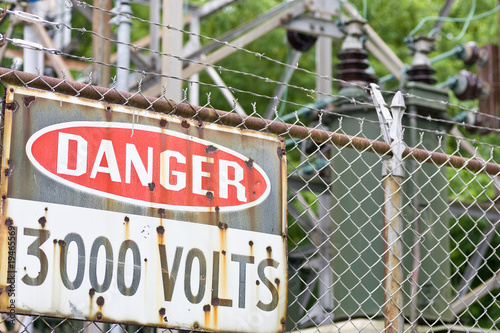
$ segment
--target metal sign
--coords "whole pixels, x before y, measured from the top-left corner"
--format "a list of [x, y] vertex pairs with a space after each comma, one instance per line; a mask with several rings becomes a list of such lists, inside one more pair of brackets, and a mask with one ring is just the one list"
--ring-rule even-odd
[[286, 224], [286, 166], [283, 141], [273, 136], [114, 105], [17, 87], [8, 87], [4, 120], [2, 164], [2, 222], [0, 226], [0, 312], [38, 315], [196, 330], [246, 332], [277, 332], [284, 331], [287, 287]]

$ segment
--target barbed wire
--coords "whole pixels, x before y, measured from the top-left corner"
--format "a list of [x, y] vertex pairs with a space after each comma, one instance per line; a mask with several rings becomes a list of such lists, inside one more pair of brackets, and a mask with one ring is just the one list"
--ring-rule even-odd
[[[173, 76], [142, 71], [140, 70], [130, 69], [131, 71], [146, 75], [154, 75], [167, 78], [178, 79], [190, 84], [198, 84], [221, 89], [228, 89], [232, 91], [251, 95], [257, 97], [271, 99], [275, 99], [268, 96], [245, 90], [196, 81], [187, 79], [183, 79]], [[335, 112], [330, 110], [305, 106], [301, 104], [293, 102], [287, 100], [279, 99], [282, 102], [300, 108], [308, 108], [312, 111], [327, 114], [341, 118], [356, 120], [361, 123], [370, 123], [380, 125], [380, 121], [353, 116], [348, 114]], [[430, 130], [418, 127], [414, 127], [407, 125], [403, 125], [403, 128], [417, 131], [430, 133], [465, 141], [475, 144], [481, 143], [492, 148], [500, 148], [499, 146], [484, 142], [477, 142], [479, 140], [460, 137], [457, 137], [444, 131]], [[344, 99], [353, 104], [360, 104], [365, 106], [374, 107], [373, 103], [366, 103], [344, 95], [333, 96]], [[429, 121], [440, 122], [456, 125], [456, 122], [416, 114], [415, 116]], [[65, 53], [59, 50], [59, 54], [81, 60], [90, 61], [90, 58], [82, 57]], [[113, 64], [109, 64], [93, 60], [91, 62], [96, 64], [109, 66], [118, 69], [128, 69]], [[42, 47], [42, 50], [49, 52], [53, 52], [55, 50]], [[477, 128], [488, 130], [490, 128], [475, 126]], [[298, 122], [299, 119], [299, 115], [295, 112], [295, 117]], [[278, 116], [277, 120], [282, 121]], [[500, 130], [496, 129], [497, 133]]]
[[[26, 20], [33, 23], [40, 23], [49, 24], [58, 28], [63, 26], [71, 30], [83, 33], [89, 33], [113, 43], [126, 45], [136, 49], [158, 53], [158, 54], [175, 58], [179, 60], [212, 67], [219, 70], [247, 76], [262, 80], [267, 83], [282, 85], [311, 94], [320, 93], [314, 89], [310, 89], [274, 80], [251, 73], [226, 68], [222, 66], [210, 64], [156, 51], [129, 43], [124, 43], [101, 35], [92, 30], [88, 30], [84, 27], [80, 28], [73, 27], [61, 22], [53, 22], [25, 12], [6, 10], [6, 12], [22, 17], [26, 15]], [[57, 49], [47, 48], [39, 44], [18, 39], [4, 37], [5, 40], [21, 47], [40, 50], [59, 55], [83, 61], [97, 64], [131, 71], [142, 74], [144, 76], [148, 75], [176, 79], [192, 84], [194, 83], [220, 89], [226, 89], [232, 92], [238, 92], [252, 95], [256, 97], [279, 101], [291, 105], [302, 108], [305, 105], [296, 103], [274, 96], [269, 96], [253, 92], [232, 87], [217, 85], [161, 74], [128, 68], [106, 63], [90, 58], [66, 53]], [[426, 120], [477, 130], [500, 132], [500, 130], [478, 125], [437, 118], [416, 114], [415, 117]], [[405, 92], [404, 96], [444, 105], [457, 107], [465, 111], [477, 113], [477, 109], [468, 109], [462, 106], [452, 104], [448, 102], [426, 98]], [[350, 103], [374, 107], [374, 104], [358, 100], [352, 97], [338, 94], [323, 94], [323, 95], [335, 99], [345, 99]], [[350, 116], [335, 111], [306, 106], [305, 107], [311, 110], [325, 113], [336, 116], [348, 118]], [[370, 91], [367, 87], [362, 85], [338, 79], [329, 78], [335, 81], [340, 82], [345, 85], [357, 87], [366, 91]], [[481, 113], [482, 116], [500, 119], [500, 118], [487, 114]], [[324, 78], [316, 73], [305, 70], [309, 73], [317, 77]], [[274, 61], [286, 66], [291, 65], [282, 63], [274, 59], [270, 59]], [[388, 94], [394, 94], [394, 91], [382, 91]], [[297, 66], [291, 67], [297, 69]], [[151, 21], [143, 20], [147, 22]]]
[[[276, 59], [271, 58], [262, 53], [255, 52], [232, 44], [226, 41], [221, 41], [216, 38], [193, 32], [168, 25], [164, 25], [160, 23], [151, 21], [128, 14], [124, 13], [115, 12], [98, 7], [92, 5], [80, 0], [72, 0], [80, 6], [95, 9], [114, 15], [119, 15], [129, 19], [134, 19], [141, 22], [166, 28], [175, 31], [209, 40], [219, 44], [222, 46], [226, 46], [254, 55], [260, 59], [264, 59], [285, 67], [303, 72], [321, 79], [348, 85], [353, 87], [357, 87], [361, 89], [368, 90], [368, 87], [362, 85], [340, 79], [322, 75], [298, 66], [298, 64], [294, 65], [284, 63]], [[427, 101], [438, 102], [449, 107], [459, 108], [464, 111], [476, 113], [478, 109], [471, 109], [446, 101], [435, 100], [403, 92], [403, 96]], [[227, 68], [206, 63], [194, 62], [194, 63], [206, 66], [210, 66], [220, 70], [227, 70]], [[483, 113], [481, 114], [500, 121], [500, 117]], [[380, 90], [383, 92], [389, 94], [395, 94], [395, 91]], [[277, 81], [273, 83], [287, 86], [289, 84]], [[311, 89], [315, 93], [330, 96], [318, 91]], [[193, 60], [187, 58], [182, 58], [183, 61], [189, 62]], [[157, 51], [145, 48], [147, 51], [156, 53]], [[160, 52], [160, 55], [172, 56]], [[131, 47], [136, 48], [138, 47], [130, 43]], [[265, 80], [267, 78], [261, 78]], [[294, 2], [298, 3], [299, 1]]]
[[[32, 23], [41, 23], [54, 26], [59, 29], [62, 26], [71, 30], [83, 33], [90, 33], [95, 36], [116, 44], [120, 44], [128, 46], [136, 50], [141, 50], [160, 55], [171, 57], [181, 61], [213, 68], [218, 70], [247, 76], [262, 80], [267, 83], [271, 83], [297, 89], [309, 93], [338, 98], [342, 95], [327, 94], [314, 89], [310, 89], [274, 80], [251, 73], [239, 71], [220, 66], [162, 52], [143, 47], [130, 43], [126, 43], [98, 34], [92, 30], [88, 30], [84, 27], [80, 28], [76, 28], [62, 22], [55, 22], [44, 19], [36, 15], [20, 11], [15, 11], [4, 9], [8, 13], [15, 15], [20, 18]], [[261, 59], [264, 58], [275, 63], [292, 69], [301, 71], [319, 78], [370, 91], [367, 87], [363, 85], [334, 78], [320, 75], [311, 71], [302, 68], [297, 65], [293, 66], [291, 65], [266, 56], [260, 53], [254, 52], [244, 48], [233, 45], [225, 41], [221, 41], [215, 38], [166, 25], [154, 22], [128, 14], [108, 10], [77, 0], [73, 1], [80, 6], [100, 10], [109, 14], [123, 16], [128, 19], [135, 19], [141, 22], [167, 28], [176, 31], [186, 34], [208, 39], [225, 46], [229, 46], [242, 51], [255, 55]], [[417, 99], [429, 102], [436, 102], [449, 107], [455, 107], [467, 112], [478, 113], [478, 109], [471, 109], [445, 101], [431, 99], [409, 93], [403, 92], [404, 97]], [[490, 128], [473, 124], [462, 124], [459, 122], [452, 122], [457, 126], [463, 126], [480, 130], [495, 130]], [[500, 117], [484, 113], [480, 113], [482, 117], [500, 120]], [[50, 49], [49, 52], [57, 54], [64, 54], [60, 51]], [[394, 91], [380, 90], [387, 94], [394, 94]], [[364, 104], [360, 100], [357, 104]], [[101, 64], [109, 67], [109, 64]], [[69, 56], [66, 52], [64, 55]], [[418, 114], [417, 117], [422, 117]]]

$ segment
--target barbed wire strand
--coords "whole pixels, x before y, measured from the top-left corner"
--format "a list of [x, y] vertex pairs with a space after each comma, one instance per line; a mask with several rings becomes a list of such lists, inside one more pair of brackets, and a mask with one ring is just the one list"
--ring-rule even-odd
[[[335, 78], [322, 75], [316, 73], [298, 66], [298, 63], [294, 66], [269, 57], [262, 53], [255, 52], [242, 47], [233, 45], [226, 41], [221, 41], [215, 38], [207, 36], [171, 26], [151, 21], [129, 14], [117, 12], [92, 5], [79, 0], [73, 0], [77, 5], [94, 9], [113, 15], [117, 15], [152, 25], [165, 28], [185, 34], [191, 35], [209, 40], [219, 44], [222, 46], [226, 46], [254, 55], [260, 59], [264, 59], [285, 67], [303, 72], [321, 79], [344, 84], [362, 89], [368, 90], [369, 89], [365, 86]], [[138, 46], [131, 43], [123, 43], [98, 34], [85, 28], [74, 28], [62, 22], [55, 23], [47, 20], [41, 19], [44, 23], [56, 26], [63, 26], [69, 29], [85, 33], [89, 33], [112, 42], [129, 46], [136, 50], [139, 49], [160, 55], [172, 57], [178, 60], [213, 68], [222, 71], [232, 72], [251, 76], [272, 83], [288, 86], [288, 84], [266, 78], [250, 73], [237, 71], [223, 67], [186, 58], [179, 56], [163, 53], [162, 52]], [[478, 109], [470, 109], [460, 105], [454, 104], [448, 101], [443, 101], [435, 100], [403, 92], [403, 96], [428, 101], [437, 102], [449, 107], [458, 108], [464, 111], [478, 113]], [[298, 87], [301, 90], [332, 97], [334, 95], [329, 95], [315, 90]], [[500, 117], [484, 113], [480, 113], [483, 116], [500, 120]], [[388, 94], [394, 94], [394, 91], [380, 90]]]
[[[276, 100], [276, 96], [269, 96], [231, 87], [215, 85], [161, 74], [128, 68], [120, 67], [112, 64], [96, 61], [92, 58], [78, 56], [63, 52], [59, 50], [46, 48], [42, 46], [35, 46], [31, 43], [22, 40], [5, 38], [16, 45], [28, 48], [35, 48], [58, 55], [62, 55], [84, 61], [98, 64], [137, 72], [145, 76], [147, 75], [164, 77], [182, 80], [192, 84], [194, 83], [221, 89], [227, 89], [232, 92], [237, 92], [249, 94], [257, 97]], [[310, 89], [280, 82], [251, 73], [243, 72], [226, 68], [221, 66], [217, 66], [159, 52], [160, 55], [170, 56], [182, 61], [189, 61], [207, 66], [211, 66], [217, 69], [243, 75], [247, 75], [264, 81], [267, 83], [280, 84], [312, 94], [319, 93], [314, 89]], [[415, 116], [422, 119], [435, 121], [462, 127], [499, 132], [500, 130], [487, 127], [463, 123], [450, 120], [434, 118], [417, 114]], [[90, 31], [85, 28], [78, 28], [70, 27], [63, 23], [58, 23], [45, 20], [36, 17], [30, 19], [58, 26], [64, 26], [72, 30], [84, 33], [90, 33], [99, 37], [115, 43], [120, 43], [120, 42], [101, 35], [93, 31]], [[338, 95], [329, 94], [328, 97], [348, 100], [350, 103], [363, 105], [374, 107], [373, 103], [368, 103], [343, 95]], [[442, 101], [420, 97], [413, 94], [406, 93], [405, 96], [412, 98], [419, 98], [426, 101], [451, 105], [445, 101]], [[314, 111], [318, 111], [341, 117], [349, 117], [344, 114], [340, 114], [330, 110], [319, 109], [312, 107], [310, 109]], [[367, 87], [338, 79], [333, 80], [360, 88], [368, 91]], [[295, 103], [281, 99], [277, 99], [281, 102], [296, 106], [301, 108], [305, 105]], [[137, 49], [150, 50], [146, 48], [139, 47], [133, 44], [122, 43]], [[477, 110], [466, 109], [462, 107], [462, 109], [473, 112], [477, 112]], [[311, 73], [318, 77], [323, 77], [312, 72]], [[395, 93], [391, 91], [383, 91], [387, 93]], [[483, 113], [482, 112], [481, 115], [491, 116]], [[493, 118], [499, 119], [497, 116]]]

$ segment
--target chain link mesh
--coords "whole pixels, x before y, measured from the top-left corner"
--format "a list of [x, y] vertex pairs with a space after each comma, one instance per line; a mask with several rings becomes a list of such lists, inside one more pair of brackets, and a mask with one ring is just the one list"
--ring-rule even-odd
[[[352, 109], [349, 118], [333, 116], [317, 121], [315, 127], [305, 127], [305, 121], [297, 117], [295, 122], [280, 133], [286, 140], [288, 180], [288, 262], [289, 290], [286, 330], [295, 332], [332, 331], [384, 331], [385, 308], [391, 301], [384, 291], [385, 274], [390, 268], [384, 258], [390, 251], [383, 235], [391, 218], [384, 207], [393, 199], [382, 184], [389, 177], [383, 174], [383, 162], [391, 157], [388, 153], [373, 153], [373, 145], [382, 140], [377, 122], [361, 106], [362, 119]], [[401, 282], [394, 292], [402, 292], [403, 302], [401, 311], [406, 331], [498, 331], [500, 308], [498, 298], [500, 283], [499, 230], [500, 207], [497, 202], [499, 190], [497, 176], [478, 171], [469, 171], [467, 163], [453, 169], [448, 162], [453, 158], [470, 159], [455, 137], [443, 134], [438, 123], [422, 125], [419, 120], [418, 126], [405, 128], [406, 145], [416, 138], [413, 147], [434, 154], [444, 154], [448, 159], [438, 163], [429, 158], [418, 161], [408, 153], [404, 159], [404, 175], [398, 184], [401, 197], [400, 215], [402, 222]], [[154, 332], [156, 328], [29, 316], [17, 316], [13, 324], [5, 313], [0, 324], [0, 331], [30, 332]], [[188, 105], [186, 99], [175, 105], [163, 96], [157, 99], [147, 99], [140, 93], [128, 94], [86, 85], [79, 87], [70, 85], [73, 96], [96, 93], [102, 101], [120, 96], [124, 105], [135, 105], [137, 98], [148, 103], [147, 110], [165, 112], [165, 106], [157, 107], [160, 100], [170, 107], [168, 112], [173, 114], [189, 107], [193, 112], [191, 118], [205, 117], [204, 111], [217, 112], [210, 104], [200, 107]], [[27, 74], [7, 70], [0, 78], [4, 84], [13, 81], [28, 87], [33, 83], [45, 85], [47, 90], [57, 91], [68, 82], [62, 80], [57, 85], [41, 76], [25, 81]], [[313, 139], [316, 130], [330, 137], [336, 134], [350, 139], [339, 145]], [[248, 118], [241, 118], [237, 128], [254, 128], [256, 122], [265, 120], [255, 112]], [[491, 150], [487, 162], [495, 166], [499, 147], [482, 147], [480, 142], [475, 142], [478, 151]], [[259, 125], [262, 132], [273, 132], [282, 121], [279, 117]], [[213, 122], [223, 124], [237, 114], [219, 112]], [[361, 149], [352, 149], [354, 140], [365, 140], [372, 143]], [[300, 129], [310, 134], [298, 136], [296, 129]], [[449, 156], [450, 147], [456, 147]]]
[[[474, 114], [478, 112], [433, 96], [421, 96], [416, 89], [404, 91], [409, 113], [403, 119], [404, 139], [407, 149], [403, 156], [403, 177], [393, 177], [383, 170], [385, 162], [391, 158], [390, 148], [383, 140], [374, 107], [363, 86], [320, 75], [309, 69], [281, 61], [272, 56], [197, 33], [171, 27], [126, 14], [126, 18], [143, 24], [166, 28], [185, 36], [205, 39], [214, 49], [218, 46], [252, 57], [254, 62], [265, 61], [291, 71], [295, 70], [316, 80], [339, 81], [350, 89], [358, 89], [358, 94], [326, 94], [296, 83], [282, 82], [257, 71], [239, 70], [204, 62], [203, 57], [166, 54], [141, 45], [128, 44], [134, 52], [173, 58], [193, 67], [199, 66], [241, 77], [256, 84], [234, 87], [202, 82], [198, 79], [158, 74], [154, 67], [144, 69], [136, 63], [129, 70], [138, 90], [132, 93], [92, 85], [91, 67], [95, 72], [104, 67], [112, 71], [123, 69], [114, 64], [40, 44], [29, 44], [5, 33], [1, 41], [63, 57], [84, 69], [76, 83], [61, 73], [52, 73], [61, 79], [0, 68], [0, 80], [3, 90], [10, 84], [60, 93], [208, 122], [279, 135], [286, 140], [288, 194], [288, 298], [286, 332], [385, 332], [400, 323], [404, 332], [500, 332], [500, 202], [500, 148], [498, 140], [483, 140], [477, 133], [469, 140], [462, 135], [466, 129], [497, 136], [500, 129], [457, 123], [442, 115], [446, 107]], [[120, 324], [61, 319], [38, 316], [0, 314], [0, 332], [44, 333], [48, 332], [81, 333], [115, 332], [172, 332], [176, 330]], [[149, 90], [165, 78], [181, 80], [185, 87], [196, 85], [216, 91], [223, 89], [268, 102], [276, 102], [274, 109], [262, 111], [253, 104], [243, 114], [235, 99], [231, 110], [225, 113], [213, 106], [209, 94], [203, 106], [189, 104], [187, 89], [181, 102], [169, 100], [164, 89], [150, 97]], [[280, 85], [292, 95], [319, 96], [327, 101], [322, 106], [308, 104], [289, 98], [263, 95], [257, 85]], [[40, 18], [39, 23], [51, 29], [65, 28], [78, 35], [87, 34], [113, 44], [124, 44], [112, 36], [105, 36], [94, 31]], [[84, 13], [87, 8], [109, 14], [123, 15], [80, 1], [66, 1]], [[395, 255], [392, 247], [395, 243], [386, 236], [395, 232], [401, 252], [396, 255], [397, 264], [393, 265], [388, 258]], [[302, 111], [284, 115], [276, 107], [279, 103]], [[13, 8], [1, 12], [21, 19], [27, 15]], [[401, 297], [402, 303], [394, 306], [396, 297]], [[401, 223], [397, 230], [392, 223], [396, 220]], [[499, 117], [483, 115], [497, 121]]]

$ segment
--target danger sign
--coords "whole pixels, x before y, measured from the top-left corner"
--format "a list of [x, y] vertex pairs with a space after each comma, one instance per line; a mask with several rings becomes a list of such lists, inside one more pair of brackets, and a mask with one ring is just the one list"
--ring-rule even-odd
[[284, 329], [286, 314], [287, 275], [286, 244], [286, 165], [282, 140], [265, 134], [191, 121], [171, 116], [23, 88], [12, 88], [8, 94], [4, 125], [2, 188], [2, 221], [0, 228], [0, 288], [10, 292], [0, 294], [0, 311], [97, 321], [115, 322], [194, 330], [245, 332], [278, 332]]
[[270, 191], [269, 179], [261, 167], [251, 159], [223, 146], [181, 133], [150, 126], [136, 125], [132, 136], [129, 124], [98, 122], [72, 122], [48, 126], [35, 133], [29, 140], [26, 147], [26, 152], [32, 163], [44, 174], [68, 186], [73, 186], [88, 192], [136, 204], [178, 210], [208, 211], [210, 207], [218, 207], [222, 210], [240, 210], [256, 205], [265, 200]]

